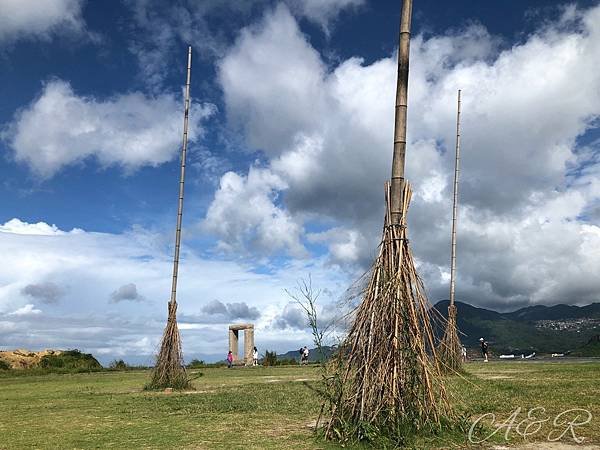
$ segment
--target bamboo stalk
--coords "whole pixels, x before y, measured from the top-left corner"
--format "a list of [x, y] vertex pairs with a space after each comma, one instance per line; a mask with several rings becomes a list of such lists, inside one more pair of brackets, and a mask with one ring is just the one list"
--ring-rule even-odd
[[185, 90], [184, 111], [183, 141], [182, 146], [177, 219], [176, 228], [171, 295], [168, 304], [168, 315], [167, 324], [164, 331], [161, 346], [152, 375], [151, 381], [146, 387], [150, 389], [157, 389], [170, 388], [185, 389], [190, 387], [190, 381], [187, 376], [184, 365], [181, 341], [176, 318], [177, 312], [177, 304], [176, 295], [178, 275], [184, 194], [185, 173], [188, 138], [188, 127], [190, 103], [190, 92], [192, 49], [189, 45], [188, 50], [186, 84]]
[[457, 330], [457, 310], [455, 304], [456, 262], [456, 240], [457, 218], [458, 192], [460, 153], [460, 148], [461, 136], [460, 129], [461, 107], [461, 90], [458, 89], [456, 131], [455, 162], [453, 197], [452, 223], [451, 240], [451, 263], [450, 294], [448, 310], [448, 318], [446, 324], [446, 328], [439, 347], [439, 355], [440, 362], [445, 372], [455, 372], [460, 369], [462, 362], [462, 347]]
[[451, 419], [453, 415], [434, 348], [434, 336], [429, 314], [431, 308], [422, 282], [417, 272], [407, 236], [406, 217], [412, 194], [411, 185], [404, 180], [410, 32], [412, 0], [404, 0], [401, 15], [394, 134], [394, 147], [391, 182], [386, 184], [385, 193], [386, 211], [381, 242], [378, 255], [369, 274], [370, 279], [360, 304], [355, 311], [354, 321], [338, 353], [335, 382], [328, 386], [331, 390], [327, 396], [331, 413], [325, 432], [325, 437], [338, 439], [346, 443], [353, 439], [368, 440], [369, 429], [403, 443], [407, 428], [438, 430], [443, 426], [443, 419]]
[[460, 142], [461, 138], [460, 129], [461, 107], [461, 90], [458, 90], [457, 110], [456, 131], [455, 160], [454, 180], [453, 201], [452, 223], [451, 240], [451, 259], [450, 294], [449, 303], [450, 301], [450, 306], [454, 306], [455, 298], [455, 286], [456, 264], [456, 236], [457, 216], [458, 194], [460, 152]]
[[184, 192], [185, 174], [188, 137], [188, 125], [190, 101], [190, 88], [191, 74], [192, 52], [191, 45], [188, 49], [187, 71], [184, 106], [184, 117], [183, 138], [181, 158], [181, 165], [179, 189], [178, 207], [176, 229], [175, 246], [173, 270], [171, 295], [169, 303], [176, 304], [176, 293], [178, 277], [178, 273], [180, 249]]
[[408, 86], [410, 39], [411, 20], [412, 10], [412, 0], [404, 0], [402, 7], [400, 29], [398, 59], [398, 66], [395, 113], [394, 140], [394, 144], [391, 181], [391, 208], [392, 224], [399, 224], [402, 208], [402, 194], [404, 182], [406, 143]]

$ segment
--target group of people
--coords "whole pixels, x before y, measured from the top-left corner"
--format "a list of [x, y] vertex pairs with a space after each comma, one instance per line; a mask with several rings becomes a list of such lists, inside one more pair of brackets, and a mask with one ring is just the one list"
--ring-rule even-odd
[[[484, 360], [483, 362], [487, 362], [490, 360], [488, 359], [489, 353], [488, 349], [489, 345], [488, 342], [482, 337], [479, 340], [481, 349], [481, 353]], [[462, 344], [461, 353], [463, 362], [467, 362], [467, 351], [466, 347]]]
[[[488, 349], [489, 345], [487, 341], [482, 337], [479, 340], [481, 349], [481, 353], [484, 360], [483, 362], [488, 362], [488, 353], [489, 355]], [[465, 362], [467, 361], [467, 350], [466, 348], [463, 344], [461, 347], [461, 351], [462, 361]]]
[[308, 364], [309, 356], [309, 351], [306, 345], [304, 347], [299, 349], [300, 359], [300, 363], [301, 365]]
[[[258, 364], [259, 354], [256, 346], [253, 347], [252, 356], [253, 361], [252, 364], [254, 366], [258, 366]], [[226, 360], [227, 362], [227, 367], [230, 368], [233, 366], [234, 359], [233, 354], [231, 350], [229, 350]]]
[[[309, 360], [309, 349], [305, 346], [299, 349], [300, 359], [300, 364], [304, 365], [308, 364]], [[488, 343], [482, 336], [479, 341], [480, 341], [482, 357], [484, 358], [484, 362], [488, 362]], [[259, 354], [256, 345], [253, 349], [252, 356], [253, 360], [252, 365], [257, 367], [258, 365]], [[228, 369], [232, 367], [234, 360], [232, 351], [230, 350], [227, 356], [227, 363]], [[466, 362], [467, 358], [467, 351], [465, 346], [463, 344], [461, 351], [463, 362]]]

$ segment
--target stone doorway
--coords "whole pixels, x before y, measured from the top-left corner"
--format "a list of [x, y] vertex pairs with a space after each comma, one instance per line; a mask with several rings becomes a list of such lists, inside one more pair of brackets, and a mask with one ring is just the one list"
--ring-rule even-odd
[[[246, 366], [251, 366], [253, 359], [252, 355], [254, 346], [254, 324], [249, 324], [234, 324], [229, 326], [229, 350], [232, 352], [234, 364], [243, 364]], [[244, 336], [244, 350], [243, 359], [239, 358], [238, 352], [239, 344], [239, 332], [243, 330]]]

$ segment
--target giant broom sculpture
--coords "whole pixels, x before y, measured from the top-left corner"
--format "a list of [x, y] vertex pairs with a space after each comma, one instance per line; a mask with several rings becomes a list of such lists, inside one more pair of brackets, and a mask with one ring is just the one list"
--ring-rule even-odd
[[455, 304], [456, 246], [457, 210], [458, 200], [458, 190], [460, 151], [460, 125], [461, 103], [461, 92], [459, 89], [458, 93], [457, 116], [456, 128], [457, 130], [456, 139], [455, 162], [454, 181], [451, 238], [451, 263], [450, 294], [448, 312], [448, 318], [446, 324], [446, 329], [438, 350], [439, 351], [441, 367], [446, 372], [455, 372], [461, 369], [462, 361], [462, 347], [457, 330], [457, 310]]
[[164, 332], [160, 349], [148, 388], [153, 389], [162, 389], [167, 388], [184, 389], [189, 387], [190, 383], [186, 373], [183, 358], [181, 341], [176, 318], [177, 306], [176, 296], [180, 248], [184, 191], [185, 171], [188, 136], [188, 122], [190, 103], [190, 90], [191, 70], [192, 50], [190, 45], [188, 49], [187, 72], [185, 94], [183, 140], [181, 156], [181, 165], [176, 233], [171, 295], [168, 305], [168, 319]]
[[409, 429], [437, 429], [451, 410], [436, 355], [434, 336], [430, 322], [430, 306], [421, 280], [417, 273], [407, 237], [406, 217], [412, 191], [404, 176], [410, 32], [412, 0], [404, 0], [401, 15], [395, 118], [394, 147], [391, 183], [386, 183], [386, 210], [382, 240], [363, 299], [356, 311], [354, 322], [338, 354], [339, 388], [330, 400], [331, 416], [325, 426], [325, 433], [328, 438], [363, 439], [376, 428], [381, 434], [400, 439], [403, 432]]

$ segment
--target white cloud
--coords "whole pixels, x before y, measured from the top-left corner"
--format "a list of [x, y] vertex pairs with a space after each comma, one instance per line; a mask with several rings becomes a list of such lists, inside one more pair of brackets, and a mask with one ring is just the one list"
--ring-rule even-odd
[[85, 24], [82, 17], [83, 0], [0, 0], [0, 42], [10, 42], [19, 39], [37, 38], [47, 40], [60, 32], [82, 33], [85, 29]]
[[220, 237], [219, 247], [226, 251], [245, 251], [257, 249], [271, 254], [283, 249], [293, 256], [300, 257], [306, 253], [300, 239], [302, 228], [294, 222], [287, 211], [277, 206], [278, 193], [287, 187], [279, 177], [264, 169], [252, 167], [247, 176], [241, 176], [233, 172], [228, 172], [221, 178], [220, 185], [210, 206], [203, 224], [204, 229]]
[[320, 25], [325, 32], [329, 33], [330, 23], [334, 21], [341, 11], [351, 9], [355, 9], [365, 4], [365, 0], [302, 0], [298, 1], [292, 1], [288, 3], [292, 9], [297, 10], [299, 14]]
[[[44, 222], [40, 222], [33, 224], [27, 223], [15, 218], [13, 218], [0, 226], [0, 232], [9, 233], [28, 235], [45, 235], [49, 236], [54, 235], [59, 235], [67, 233], [67, 232], [61, 230], [54, 224], [50, 225]], [[83, 231], [79, 229], [74, 229], [69, 232], [72, 233], [77, 233]]]
[[205, 317], [204, 315], [198, 318], [193, 318], [183, 319], [189, 322], [197, 321], [199, 319], [203, 322], [209, 321], [213, 323], [217, 320], [221, 319], [221, 321], [232, 321], [238, 319], [243, 319], [256, 320], [261, 316], [260, 311], [255, 307], [250, 306], [245, 302], [224, 303], [218, 300], [214, 300], [202, 306], [202, 312], [210, 317]]
[[307, 238], [310, 242], [317, 243], [323, 243], [327, 245], [330, 258], [334, 263], [343, 264], [352, 264], [358, 262], [362, 255], [370, 250], [360, 247], [368, 241], [356, 229], [346, 229], [339, 227], [335, 227], [323, 232], [307, 234]]
[[42, 313], [42, 311], [38, 309], [37, 310], [33, 304], [27, 304], [22, 307], [18, 309], [13, 312], [7, 314], [7, 316], [24, 316], [37, 315]]
[[[133, 17], [132, 25], [136, 28], [135, 39], [130, 46], [130, 51], [137, 57], [143, 81], [152, 89], [160, 89], [173, 66], [182, 55], [181, 50], [186, 45], [192, 45], [195, 57], [212, 60], [221, 57], [236, 37], [239, 30], [247, 26], [257, 12], [277, 8], [283, 8], [285, 3], [297, 17], [304, 18], [320, 26], [328, 36], [331, 32], [331, 27], [342, 11], [353, 11], [365, 4], [365, 0], [274, 0], [204, 0], [200, 2], [193, 0], [184, 0], [175, 4], [162, 2], [158, 0], [130, 0], [126, 3], [131, 9]], [[225, 27], [219, 25], [225, 22], [229, 25]]]
[[[52, 80], [45, 84], [39, 97], [28, 106], [17, 113], [13, 121], [2, 133], [2, 137], [13, 150], [15, 160], [26, 164], [41, 178], [50, 178], [63, 167], [83, 162], [93, 156], [102, 166], [119, 165], [129, 172], [146, 165], [156, 166], [172, 159], [177, 155], [181, 144], [182, 116], [182, 102], [174, 96], [166, 94], [149, 97], [139, 93], [129, 93], [102, 100], [91, 97], [79, 96], [75, 93], [69, 83], [62, 80]], [[214, 111], [213, 105], [194, 105], [190, 117], [190, 140], [194, 142], [202, 133], [201, 123]]]
[[[0, 230], [0, 336], [4, 348], [75, 348], [101, 355], [105, 363], [117, 356], [147, 364], [151, 363], [164, 328], [171, 285], [172, 249], [164, 244], [165, 236], [137, 228], [123, 234], [94, 233], [85, 231], [70, 233], [58, 229], [52, 234], [17, 234]], [[256, 340], [258, 347], [287, 351], [310, 339], [308, 332], [297, 331], [282, 338], [279, 331], [272, 329], [271, 323], [289, 301], [283, 290], [294, 286], [297, 279], [313, 273], [313, 283], [332, 292], [343, 292], [347, 283], [346, 275], [336, 269], [325, 266], [322, 260], [306, 260], [264, 273], [259, 273], [238, 262], [201, 259], [185, 242], [182, 249], [178, 289], [178, 315], [180, 320], [186, 357], [202, 356], [211, 359], [225, 356], [227, 349], [227, 327], [231, 320], [241, 318], [255, 321]], [[33, 306], [25, 287], [51, 278], [56, 285], [69, 287], [49, 312]], [[113, 293], [132, 297], [131, 280], [135, 280], [135, 293], [145, 298], [144, 302], [110, 301]], [[224, 308], [227, 314], [208, 314], [215, 311], [208, 299], [227, 299]], [[170, 230], [164, 234], [172, 238]]]
[[129, 283], [121, 286], [110, 295], [111, 301], [115, 303], [123, 301], [143, 301], [144, 297], [138, 292], [137, 287], [135, 283]]
[[289, 302], [284, 308], [280, 315], [274, 320], [273, 325], [275, 328], [282, 329], [292, 328], [293, 329], [303, 330], [308, 328], [308, 319], [306, 314], [299, 305], [293, 302]]
[[[576, 143], [600, 115], [600, 76], [596, 68], [600, 63], [600, 6], [586, 10], [569, 9], [557, 24], [548, 24], [514, 47], [500, 51], [500, 42], [479, 25], [446, 35], [430, 37], [415, 36], [411, 45], [407, 174], [415, 189], [409, 220], [412, 243], [434, 300], [447, 297], [447, 281], [443, 281], [449, 261], [450, 211], [455, 126], [456, 90], [463, 89], [463, 136], [459, 238], [459, 299], [510, 308], [529, 302], [587, 302], [600, 299], [600, 285], [594, 271], [599, 262], [589, 248], [600, 248], [596, 210], [600, 201], [594, 174], [599, 174], [598, 143], [579, 149]], [[380, 236], [383, 213], [383, 183], [390, 175], [396, 61], [392, 56], [366, 65], [360, 58], [351, 58], [330, 69], [307, 40], [288, 10], [281, 6], [266, 14], [262, 22], [245, 30], [220, 63], [219, 78], [224, 90], [227, 112], [233, 127], [242, 130], [251, 148], [262, 150], [268, 160], [262, 178], [281, 180], [281, 184], [270, 183], [270, 195], [285, 194], [277, 204], [280, 213], [301, 228], [311, 221], [331, 224], [331, 229], [306, 236], [313, 242], [328, 245], [331, 260], [368, 262]], [[222, 207], [219, 219], [227, 223], [235, 217], [235, 208]], [[231, 240], [244, 239], [244, 229], [232, 231]], [[219, 190], [212, 205], [222, 204]]]

